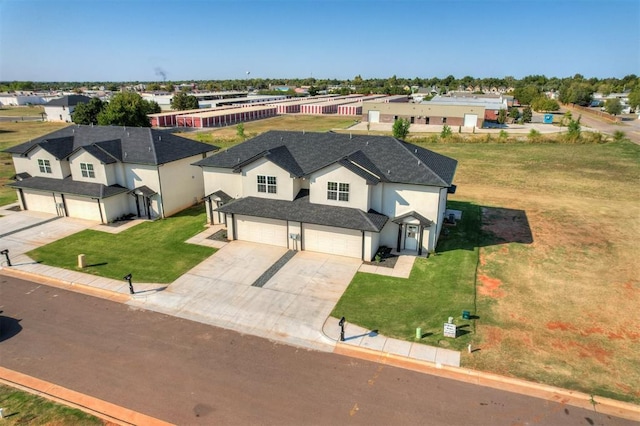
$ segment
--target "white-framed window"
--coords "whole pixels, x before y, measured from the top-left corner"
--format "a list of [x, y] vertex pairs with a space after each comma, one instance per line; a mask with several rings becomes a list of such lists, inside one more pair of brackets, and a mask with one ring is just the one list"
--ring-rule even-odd
[[258, 175], [257, 178], [257, 186], [258, 192], [276, 194], [277, 192], [277, 184], [276, 177], [272, 176]]
[[80, 163], [80, 167], [82, 176], [86, 178], [95, 178], [95, 174], [93, 164], [89, 163]]
[[50, 161], [46, 159], [38, 159], [38, 163], [40, 172], [42, 173], [46, 173], [51, 174], [52, 170], [50, 165]]
[[330, 200], [344, 201], [349, 202], [349, 183], [329, 182], [327, 184], [327, 198]]

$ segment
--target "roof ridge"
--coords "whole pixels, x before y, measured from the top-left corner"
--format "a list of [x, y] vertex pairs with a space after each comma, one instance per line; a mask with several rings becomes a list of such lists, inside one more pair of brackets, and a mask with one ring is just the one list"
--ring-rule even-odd
[[367, 213], [359, 209], [356, 209], [363, 217], [372, 227], [373, 229], [377, 229], [378, 228], [370, 219], [367, 215]]

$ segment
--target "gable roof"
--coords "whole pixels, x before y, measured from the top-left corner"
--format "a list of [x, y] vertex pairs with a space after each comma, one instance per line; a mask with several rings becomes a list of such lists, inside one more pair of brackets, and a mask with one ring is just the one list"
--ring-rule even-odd
[[[218, 147], [177, 136], [167, 132], [149, 128], [110, 126], [97, 126], [73, 125], [16, 146], [8, 148], [3, 152], [25, 155], [38, 145], [59, 159], [66, 158], [78, 148], [84, 148], [96, 156], [100, 155], [98, 149], [112, 158], [127, 163], [157, 165], [163, 164], [196, 155], [218, 150]], [[97, 149], [85, 148], [89, 146]]]
[[285, 131], [269, 131], [247, 141], [195, 163], [200, 166], [226, 168], [237, 170], [269, 152], [272, 157], [268, 157], [296, 176], [306, 176], [329, 165], [339, 162], [346, 166], [345, 161], [351, 163], [350, 169], [366, 179], [371, 183], [379, 181], [449, 187], [452, 182], [458, 161], [415, 145], [388, 136], [355, 135], [332, 133], [295, 132]]
[[82, 95], [68, 95], [60, 98], [54, 99], [46, 103], [45, 106], [74, 106], [80, 103], [88, 103], [92, 98]]

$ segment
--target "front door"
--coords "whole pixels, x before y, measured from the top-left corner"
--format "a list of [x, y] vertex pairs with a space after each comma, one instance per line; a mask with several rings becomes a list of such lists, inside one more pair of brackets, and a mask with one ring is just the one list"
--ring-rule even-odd
[[406, 229], [405, 244], [405, 250], [417, 250], [418, 246], [418, 225], [407, 225]]

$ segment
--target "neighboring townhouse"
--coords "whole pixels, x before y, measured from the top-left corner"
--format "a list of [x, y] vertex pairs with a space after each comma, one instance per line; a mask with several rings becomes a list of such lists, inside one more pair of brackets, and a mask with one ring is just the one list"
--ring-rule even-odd
[[12, 154], [16, 175], [16, 181], [8, 185], [16, 189], [22, 210], [40, 211], [65, 216], [82, 218], [107, 223], [128, 215], [151, 219], [169, 216], [201, 201], [204, 195], [204, 185], [201, 170], [191, 164], [217, 151], [217, 147], [148, 128], [73, 125], [28, 142], [4, 150]]
[[434, 251], [445, 217], [447, 194], [455, 188], [452, 182], [457, 165], [456, 160], [391, 137], [349, 134], [271, 131], [195, 163], [203, 169], [208, 222], [215, 224], [225, 223], [229, 240], [243, 240], [276, 245], [296, 250], [308, 250], [354, 257], [368, 261], [374, 258], [380, 246], [420, 255]]
[[60, 98], [51, 100], [44, 105], [45, 113], [47, 117], [47, 121], [54, 122], [72, 122], [72, 115], [75, 108], [79, 103], [88, 103], [91, 99], [90, 97], [79, 95], [67, 95]]

